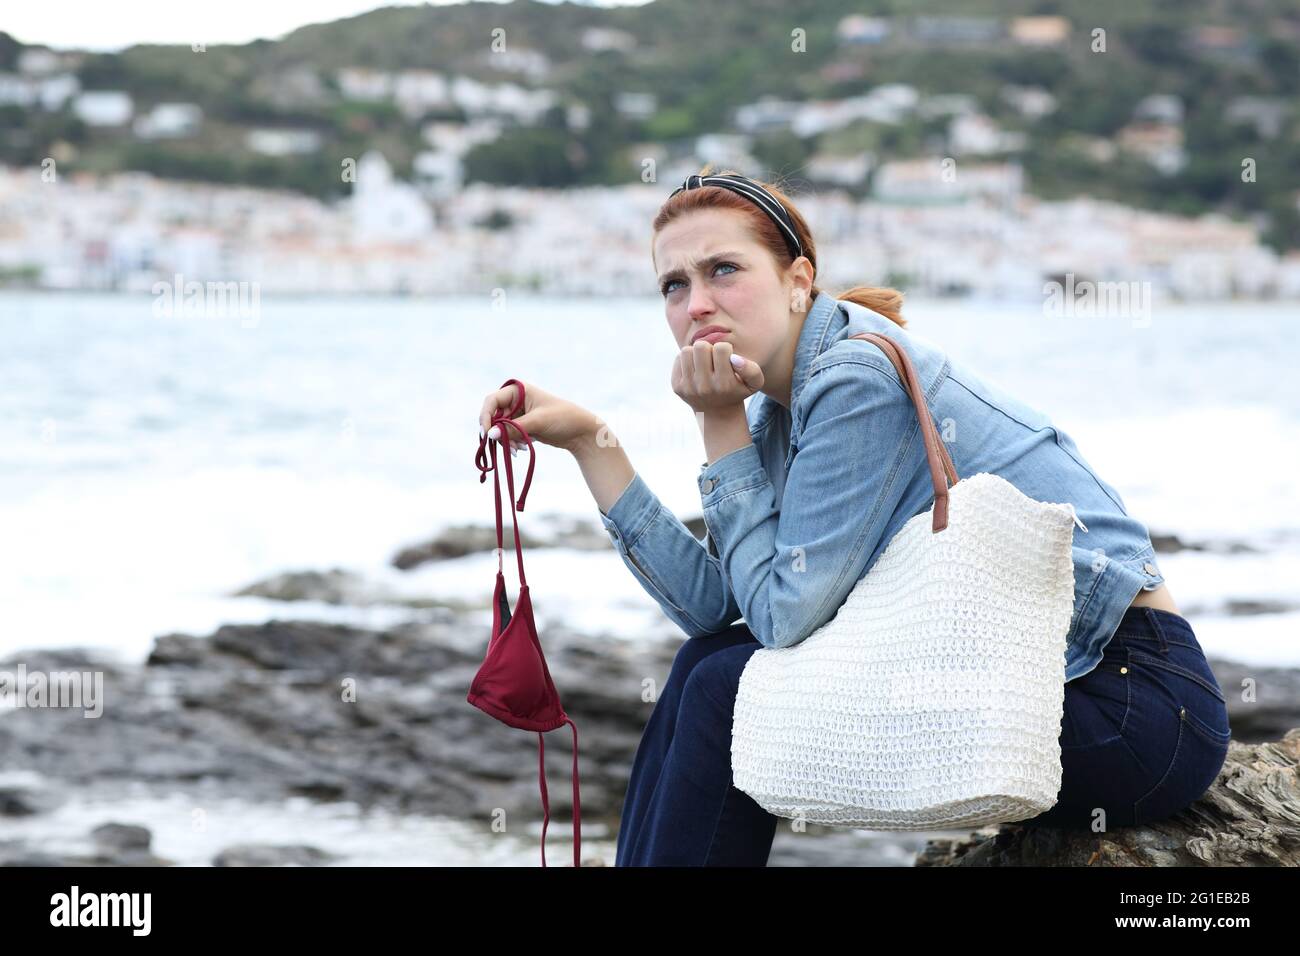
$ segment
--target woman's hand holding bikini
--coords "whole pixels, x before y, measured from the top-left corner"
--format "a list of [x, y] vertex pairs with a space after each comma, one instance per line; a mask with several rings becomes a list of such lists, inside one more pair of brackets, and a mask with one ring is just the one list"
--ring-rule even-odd
[[[510, 417], [534, 440], [566, 450], [571, 450], [580, 439], [594, 431], [596, 427], [595, 416], [580, 406], [556, 396], [529, 382], [524, 382], [524, 412]], [[500, 410], [508, 414], [518, 401], [518, 389], [512, 384], [490, 392], [483, 401], [479, 417], [480, 431], [509, 431], [509, 435], [491, 434], [503, 443], [508, 439], [513, 451], [526, 446], [519, 432], [507, 425], [494, 426], [491, 419]]]
[[[635, 478], [635, 471], [623, 448], [601, 420], [588, 410], [552, 394], [528, 382], [524, 382], [524, 410], [512, 418], [532, 439], [570, 452], [574, 457], [601, 512], [607, 512]], [[500, 410], [510, 413], [518, 399], [518, 389], [512, 384], [490, 392], [482, 404], [479, 417], [480, 429], [489, 432], [494, 428], [511, 431], [509, 436], [501, 435], [499, 441], [510, 441], [513, 450], [523, 446], [522, 438], [508, 425], [492, 426], [492, 418]]]
[[735, 354], [731, 343], [724, 340], [714, 343], [700, 341], [682, 348], [674, 362], [671, 377], [673, 391], [696, 412], [705, 415], [718, 412], [733, 413], [739, 407], [743, 409], [743, 401], [763, 387], [764, 377], [761, 367], [755, 362]]

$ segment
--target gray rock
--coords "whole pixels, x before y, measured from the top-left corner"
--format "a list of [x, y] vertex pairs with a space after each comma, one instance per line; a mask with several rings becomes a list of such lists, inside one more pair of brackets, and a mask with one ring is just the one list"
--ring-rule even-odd
[[0, 866], [11, 867], [50, 867], [84, 865], [79, 861], [72, 861], [34, 848], [21, 841], [0, 841]]
[[[453, 559], [474, 553], [493, 551], [497, 546], [495, 523], [489, 524], [465, 524], [450, 526], [428, 541], [400, 549], [389, 563], [402, 570], [407, 570], [429, 561]], [[593, 520], [548, 511], [530, 520], [531, 532], [521, 532], [523, 549], [563, 547], [584, 550], [605, 550], [613, 547], [602, 525]], [[515, 550], [513, 524], [507, 516], [503, 523], [503, 547], [508, 552]]]
[[[495, 525], [464, 524], [448, 527], [435, 537], [423, 543], [402, 548], [390, 561], [391, 565], [401, 570], [409, 570], [426, 562], [458, 558], [472, 553], [489, 552], [497, 547]], [[522, 547], [527, 550], [546, 546], [546, 542], [527, 533], [521, 533]], [[507, 520], [503, 535], [504, 547], [509, 551], [514, 549], [513, 524]]]
[[[1261, 743], [1281, 739], [1289, 730], [1300, 726], [1300, 669], [1260, 666], [1207, 658], [1226, 699], [1233, 740], [1245, 743]], [[1248, 688], [1253, 688], [1254, 700], [1242, 700]]]
[[148, 853], [151, 845], [151, 833], [146, 827], [131, 824], [107, 823], [94, 828], [91, 832], [97, 851], [104, 856], [128, 856]]
[[245, 866], [320, 866], [341, 858], [338, 856], [308, 845], [281, 845], [241, 844], [225, 848], [213, 858], [212, 865], [224, 867]]
[[1182, 540], [1178, 535], [1171, 533], [1154, 533], [1150, 535], [1154, 550], [1158, 553], [1176, 553], [1180, 551], [1207, 551], [1226, 554], [1238, 554], [1261, 553], [1262, 549], [1252, 544], [1243, 541], [1229, 540], [1222, 540], [1206, 542], [1190, 542]]
[[[295, 795], [409, 812], [487, 819], [501, 807], [515, 818], [540, 819], [536, 734], [508, 727], [467, 703], [466, 694], [483, 657], [489, 630], [480, 616], [470, 620], [413, 622], [382, 631], [323, 622], [274, 620], [258, 625], [224, 625], [207, 637], [168, 633], [158, 638], [145, 666], [103, 665], [105, 708], [93, 724], [71, 709], [16, 710], [0, 722], [0, 766], [45, 774], [62, 787], [96, 788], [123, 781], [139, 782], [154, 790], [178, 790], [277, 802]], [[665, 680], [677, 644], [635, 653], [625, 644], [551, 627], [544, 637], [549, 666], [578, 730], [583, 819], [615, 827], [631, 764], [651, 703], [641, 701], [642, 677]], [[549, 733], [545, 746], [553, 827], [570, 815], [571, 730]], [[73, 652], [59, 662], [64, 667], [84, 667]]]
[[1141, 827], [1122, 827], [1103, 833], [1079, 832], [1047, 827], [1024, 827], [1014, 823], [974, 831], [968, 838], [931, 840], [918, 856], [917, 866], [1300, 866], [1300, 729], [1296, 727], [1276, 742], [1251, 745], [1233, 741], [1217, 780], [1195, 804], [1168, 819]]
[[0, 841], [0, 866], [41, 867], [61, 867], [164, 866], [173, 865], [173, 861], [156, 856], [150, 849], [151, 835], [148, 829], [134, 824], [108, 823], [95, 827], [89, 834], [89, 852], [56, 855], [22, 841]]
[[400, 595], [367, 581], [360, 575], [337, 567], [326, 572], [310, 571], [285, 572], [259, 581], [232, 592], [231, 596], [254, 596], [283, 601], [317, 601], [334, 605], [367, 606], [385, 605], [413, 608], [447, 608], [458, 611], [473, 609], [482, 605], [464, 601]]
[[7, 771], [0, 774], [0, 817], [14, 817], [29, 816], [49, 812], [64, 802], [64, 798], [48, 779], [39, 774], [22, 771]]
[[1300, 603], [1269, 599], [1261, 599], [1239, 600], [1230, 599], [1224, 603], [1228, 614], [1235, 616], [1290, 613], [1300, 608]]

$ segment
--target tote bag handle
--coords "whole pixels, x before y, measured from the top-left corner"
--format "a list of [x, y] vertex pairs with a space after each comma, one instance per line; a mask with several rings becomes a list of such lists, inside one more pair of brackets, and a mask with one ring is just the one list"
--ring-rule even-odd
[[956, 484], [959, 479], [946, 447], [939, 437], [912, 363], [905, 349], [886, 336], [872, 332], [864, 332], [848, 337], [868, 340], [877, 345], [890, 360], [911, 397], [919, 419], [930, 471], [935, 491], [933, 511], [932, 531], [937, 532], [946, 528], [948, 521], [948, 495], [949, 483]]

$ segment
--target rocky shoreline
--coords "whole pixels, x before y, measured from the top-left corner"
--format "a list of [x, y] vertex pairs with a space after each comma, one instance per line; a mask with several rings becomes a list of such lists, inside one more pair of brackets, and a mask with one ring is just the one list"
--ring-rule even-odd
[[[493, 817], [500, 809], [522, 837], [540, 828], [536, 735], [507, 727], [468, 704], [464, 698], [484, 652], [488, 630], [486, 606], [392, 594], [343, 569], [286, 573], [251, 585], [238, 592], [287, 602], [307, 600], [346, 605], [394, 604], [410, 609], [408, 621], [379, 630], [311, 620], [277, 619], [254, 625], [225, 625], [204, 636], [175, 633], [158, 636], [144, 664], [128, 664], [76, 649], [31, 651], [0, 661], [0, 670], [103, 672], [105, 707], [96, 720], [73, 708], [15, 709], [0, 716], [0, 865], [166, 865], [151, 849], [148, 827], [113, 823], [86, 831], [86, 853], [60, 856], [4, 835], [6, 821], [49, 813], [66, 793], [106, 795], [133, 790], [193, 793], [195, 801], [229, 796], [272, 805], [297, 798], [326, 803], [342, 801], [395, 813], [454, 817], [481, 828], [484, 845], [494, 839]], [[543, 635], [549, 667], [579, 734], [584, 866], [613, 863], [608, 850], [588, 856], [588, 841], [612, 840], [633, 757], [652, 703], [642, 699], [645, 680], [665, 681], [681, 639], [607, 642], [554, 625]], [[990, 854], [943, 834], [869, 833], [812, 827], [798, 835], [780, 826], [769, 865], [901, 865], [989, 861]], [[1294, 750], [1300, 737], [1271, 746], [1300, 724], [1300, 669], [1250, 667], [1249, 676], [1271, 688], [1268, 700], [1243, 706], [1228, 695], [1237, 764], [1249, 765], [1258, 744]], [[570, 865], [572, 733], [548, 734], [546, 752], [551, 813], [546, 855], [553, 865]], [[213, 865], [320, 865], [350, 861], [330, 846], [237, 842], [212, 856]], [[393, 565], [403, 569], [495, 548], [494, 527], [462, 526], [394, 555]], [[547, 536], [524, 540], [528, 547], [610, 548], [602, 530], [575, 520]], [[1211, 660], [1222, 686], [1238, 686], [1245, 669], [1239, 663]], [[1009, 863], [1009, 851], [999, 843], [998, 862]], [[980, 846], [994, 835], [975, 835]]]

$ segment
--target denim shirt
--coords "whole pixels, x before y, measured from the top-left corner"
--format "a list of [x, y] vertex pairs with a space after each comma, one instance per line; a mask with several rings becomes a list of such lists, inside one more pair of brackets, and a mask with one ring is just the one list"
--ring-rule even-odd
[[741, 617], [763, 647], [782, 648], [799, 643], [828, 621], [908, 519], [933, 507], [934, 489], [915, 408], [889, 359], [875, 344], [847, 337], [869, 330], [892, 338], [908, 352], [935, 423], [960, 479], [982, 472], [996, 473], [1034, 500], [1073, 504], [1079, 520], [1073, 528], [1074, 603], [1065, 653], [1066, 681], [1093, 670], [1135, 595], [1163, 583], [1147, 527], [1128, 513], [1118, 492], [1095, 473], [1069, 436], [1044, 414], [950, 359], [937, 345], [865, 307], [820, 292], [814, 299], [797, 340], [788, 409], [760, 391], [744, 405], [752, 442], [700, 467], [698, 481], [706, 533], [698, 540], [636, 474], [601, 520], [627, 567], [670, 619], [692, 638], [720, 631]]

